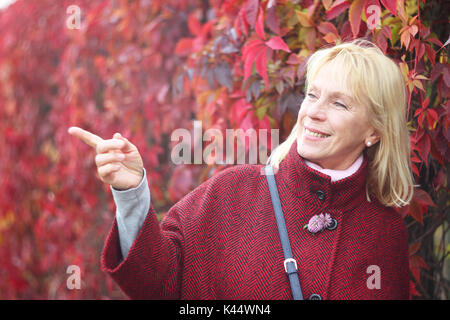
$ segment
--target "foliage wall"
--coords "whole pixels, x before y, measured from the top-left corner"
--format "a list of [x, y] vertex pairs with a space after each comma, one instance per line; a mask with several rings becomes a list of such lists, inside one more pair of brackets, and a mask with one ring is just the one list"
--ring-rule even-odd
[[[223, 167], [216, 165], [174, 165], [170, 160], [171, 134], [177, 127], [192, 130], [194, 118], [202, 121], [203, 129], [280, 129], [280, 140], [285, 139], [294, 124], [303, 95], [305, 62], [309, 55], [319, 48], [355, 38], [365, 38], [374, 42], [401, 66], [408, 91], [408, 112], [415, 177], [418, 187], [411, 205], [399, 211], [407, 223], [410, 239], [411, 294], [413, 298], [448, 299], [449, 285], [448, 179], [449, 101], [450, 72], [446, 42], [448, 35], [448, 5], [445, 1], [375, 0], [311, 0], [299, 1], [277, 0], [70, 0], [19, 0], [0, 14], [0, 186], [0, 299], [124, 298], [119, 289], [100, 269], [100, 255], [104, 240], [114, 218], [114, 205], [109, 188], [96, 178], [93, 150], [67, 135], [68, 126], [77, 125], [108, 139], [118, 131], [135, 143], [142, 154], [150, 183], [153, 205], [162, 216], [180, 198]], [[68, 265], [81, 267], [82, 289], [70, 291], [66, 285]], [[81, 9], [81, 28], [67, 28], [67, 7], [75, 5]]]

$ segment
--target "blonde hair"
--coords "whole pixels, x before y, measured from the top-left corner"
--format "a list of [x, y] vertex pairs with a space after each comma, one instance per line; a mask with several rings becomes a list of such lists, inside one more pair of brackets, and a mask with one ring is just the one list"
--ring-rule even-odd
[[[357, 39], [352, 41], [339, 44], [332, 47], [320, 49], [311, 55], [307, 62], [305, 85], [307, 91], [321, 67], [328, 63], [335, 63], [347, 72], [341, 74], [344, 78], [342, 82], [353, 95], [356, 102], [366, 106], [370, 123], [380, 135], [380, 141], [364, 151], [368, 161], [368, 177], [366, 187], [366, 199], [370, 202], [370, 194], [374, 195], [383, 205], [401, 207], [409, 204], [412, 198], [414, 190], [414, 179], [412, 174], [410, 158], [410, 143], [406, 117], [406, 88], [403, 76], [397, 64], [383, 53], [378, 47], [369, 41], [362, 39]], [[267, 163], [277, 168], [288, 153], [292, 145], [298, 137], [298, 120], [287, 139], [272, 151]]]

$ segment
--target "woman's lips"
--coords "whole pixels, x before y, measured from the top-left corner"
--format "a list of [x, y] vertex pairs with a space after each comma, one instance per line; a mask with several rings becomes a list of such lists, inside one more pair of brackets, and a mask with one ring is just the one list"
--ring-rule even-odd
[[329, 137], [331, 135], [326, 134], [322, 134], [322, 133], [315, 132], [305, 127], [304, 130], [305, 137], [306, 137], [309, 139], [317, 141], [319, 140], [323, 140]]

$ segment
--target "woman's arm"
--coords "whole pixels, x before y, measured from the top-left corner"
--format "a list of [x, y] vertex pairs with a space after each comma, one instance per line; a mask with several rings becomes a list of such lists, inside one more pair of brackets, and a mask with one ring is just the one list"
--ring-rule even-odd
[[146, 172], [144, 168], [143, 179], [137, 187], [126, 190], [117, 190], [111, 186], [110, 187], [116, 207], [116, 219], [120, 242], [122, 257], [126, 257], [132, 244], [143, 224], [150, 207], [151, 197], [146, 176]]
[[380, 251], [385, 253], [380, 258], [381, 261], [386, 261], [386, 270], [382, 271], [382, 287], [384, 283], [382, 299], [402, 300], [406, 300], [410, 298], [410, 276], [409, 263], [408, 240], [408, 234], [406, 226], [402, 218], [397, 217], [391, 226], [387, 226], [388, 235], [386, 237], [387, 240], [383, 243], [384, 246], [382, 251]]
[[[180, 276], [183, 242], [183, 233], [176, 205], [167, 213], [165, 218], [160, 227], [155, 213], [148, 200], [149, 208], [141, 227], [137, 228], [142, 218], [138, 218], [134, 230], [129, 230], [120, 218], [114, 220], [113, 226], [108, 236], [101, 261], [104, 270], [112, 276], [126, 294], [132, 298], [160, 299], [165, 298], [174, 299], [180, 296]], [[72, 127], [67, 131], [96, 150], [95, 162], [99, 179], [116, 189], [123, 190], [138, 188], [143, 181], [143, 161], [136, 146], [118, 133], [114, 134], [112, 139], [104, 139], [92, 133], [77, 127]], [[127, 256], [123, 259], [119, 233], [118, 220], [121, 224], [120, 228], [126, 230], [125, 234], [137, 232], [136, 240], [123, 243], [124, 252], [132, 241]], [[124, 198], [137, 196], [132, 189], [129, 193], [125, 192]], [[128, 212], [132, 212], [135, 205], [141, 201], [128, 204], [131, 208]], [[145, 189], [139, 198], [145, 198]], [[123, 211], [119, 208], [119, 216]]]
[[203, 182], [169, 209], [159, 224], [154, 209], [151, 204], [143, 224], [131, 246], [126, 257], [122, 261], [122, 256], [117, 221], [115, 220], [106, 241], [101, 260], [103, 269], [108, 273], [128, 296], [133, 299], [178, 299], [183, 296], [182, 287], [182, 276], [186, 263], [185, 259], [193, 258], [186, 256], [190, 249], [185, 244], [186, 239], [192, 239], [193, 233], [205, 232], [196, 228], [205, 222], [204, 215], [211, 210], [217, 195], [216, 183], [222, 175], [218, 174]]
[[151, 205], [142, 225], [125, 258], [122, 257], [121, 244], [117, 220], [114, 221], [106, 241], [101, 260], [103, 270], [112, 277], [126, 295], [133, 299], [178, 299], [180, 295], [181, 271], [182, 267], [183, 229], [180, 223], [178, 211], [176, 205], [169, 210], [160, 226], [153, 208]]
[[[408, 244], [408, 234], [405, 223], [401, 217], [394, 210], [389, 209], [386, 214], [377, 217], [381, 226], [373, 236], [376, 240], [376, 245], [372, 248], [373, 252], [368, 255], [369, 259], [364, 266], [365, 271], [364, 279], [358, 280], [355, 292], [358, 292], [356, 299], [397, 300], [405, 300], [409, 299], [410, 281]], [[373, 267], [371, 270], [369, 266]]]

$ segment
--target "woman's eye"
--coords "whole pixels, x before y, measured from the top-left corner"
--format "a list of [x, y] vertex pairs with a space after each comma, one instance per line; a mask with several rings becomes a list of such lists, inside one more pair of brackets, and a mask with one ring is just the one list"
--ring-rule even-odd
[[338, 102], [336, 102], [336, 106], [337, 105], [346, 109], [348, 108], [345, 106], [345, 105]]
[[[334, 103], [338, 106], [341, 107], [342, 107], [346, 109], [347, 109], [347, 106], [341, 103], [337, 102]], [[313, 94], [312, 93], [308, 93], [307, 95], [308, 97], [313, 99], [317, 99], [317, 97]]]

